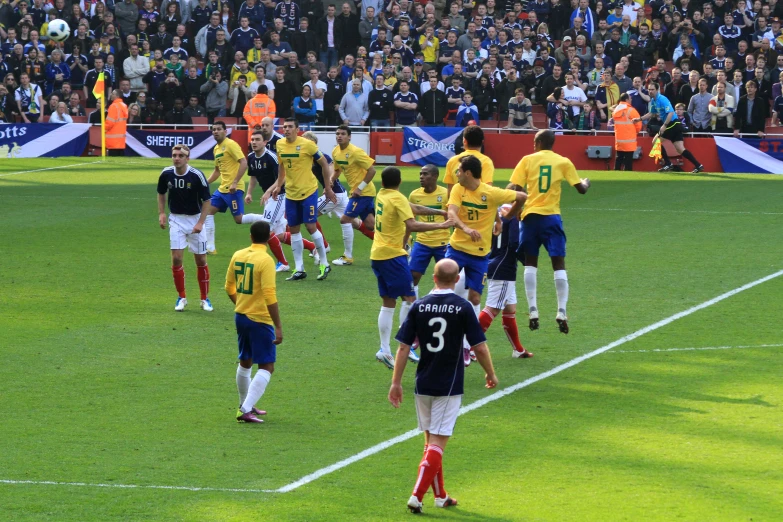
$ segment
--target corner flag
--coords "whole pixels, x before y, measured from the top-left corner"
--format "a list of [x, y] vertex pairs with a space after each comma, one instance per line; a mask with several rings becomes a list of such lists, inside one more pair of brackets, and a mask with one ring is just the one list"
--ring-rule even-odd
[[100, 101], [100, 106], [99, 110], [101, 111], [101, 142], [102, 156], [104, 159], [106, 155], [105, 136], [105, 85], [104, 72], [100, 72], [92, 92], [93, 96]]

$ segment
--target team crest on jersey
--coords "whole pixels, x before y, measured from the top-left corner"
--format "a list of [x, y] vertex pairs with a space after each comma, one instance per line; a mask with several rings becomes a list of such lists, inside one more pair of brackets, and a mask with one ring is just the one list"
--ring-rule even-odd
[[301, 147], [302, 146], [296, 146], [296, 151], [300, 151]]
[[172, 183], [170, 180], [167, 184], [168, 189], [170, 189], [170, 190], [174, 188]]
[[487, 197], [486, 195], [482, 195], [481, 200], [485, 202], [487, 201]]
[[442, 202], [442, 198], [443, 200], [442, 196], [437, 196], [437, 202], [440, 202], [438, 203]]
[[345, 155], [346, 160], [349, 159], [349, 155], [347, 152]]
[[190, 189], [191, 188], [191, 184], [189, 181], [187, 184], [187, 189]]

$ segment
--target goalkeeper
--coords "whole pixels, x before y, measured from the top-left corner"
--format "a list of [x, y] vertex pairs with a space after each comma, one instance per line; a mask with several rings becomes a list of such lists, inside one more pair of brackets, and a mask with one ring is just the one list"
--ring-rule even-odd
[[622, 170], [629, 171], [633, 171], [633, 157], [637, 147], [637, 134], [641, 131], [642, 125], [640, 121], [633, 122], [641, 118], [637, 110], [630, 105], [630, 97], [627, 93], [623, 93], [620, 97], [619, 102], [612, 114], [614, 125], [616, 157], [615, 166], [616, 171]]

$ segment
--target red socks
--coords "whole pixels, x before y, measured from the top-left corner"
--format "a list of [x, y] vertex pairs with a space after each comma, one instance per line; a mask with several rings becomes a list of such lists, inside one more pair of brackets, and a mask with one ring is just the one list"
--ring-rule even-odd
[[364, 235], [370, 239], [374, 239], [374, 230], [371, 230], [367, 228], [363, 222], [359, 226], [358, 230]]
[[[305, 248], [311, 252], [313, 252], [316, 248], [314, 243], [310, 241], [303, 238], [303, 244]], [[286, 232], [284, 236], [283, 243], [290, 246], [291, 244], [291, 232]]]
[[276, 235], [272, 234], [269, 239], [268, 244], [269, 247], [277, 261], [285, 265], [289, 265], [282, 249], [281, 243], [279, 239]]
[[198, 279], [201, 296], [202, 301], [203, 300], [207, 299], [209, 290], [210, 276], [208, 266], [204, 265], [205, 266], [197, 266], [198, 272]]
[[321, 227], [320, 223], [316, 221], [316, 226], [318, 231], [322, 233], [324, 243], [324, 247], [327, 248], [329, 247], [329, 244], [327, 240], [326, 239]]
[[412, 494], [421, 502], [428, 489], [432, 486], [436, 476], [441, 469], [442, 463], [442, 459], [443, 449], [436, 445], [428, 445], [426, 454], [420, 465], [417, 481]]
[[485, 333], [487, 331], [495, 317], [496, 317], [490, 309], [491, 308], [487, 307], [480, 312], [479, 317], [479, 322], [482, 329]]
[[172, 266], [172, 272], [175, 284], [176, 289], [180, 298], [186, 298], [185, 287], [185, 274], [183, 266]]
[[519, 352], [524, 352], [525, 350], [520, 341], [518, 331], [515, 314], [506, 314], [504, 313], [502, 317], [503, 327], [507, 337], [515, 350]]

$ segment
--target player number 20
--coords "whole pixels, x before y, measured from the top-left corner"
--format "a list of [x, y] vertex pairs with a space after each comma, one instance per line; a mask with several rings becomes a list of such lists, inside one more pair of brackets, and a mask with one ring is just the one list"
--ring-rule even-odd
[[235, 275], [237, 282], [237, 293], [252, 295], [253, 293], [253, 277], [254, 263], [235, 262]]
[[445, 344], [444, 333], [448, 324], [444, 318], [436, 317], [429, 320], [428, 326], [432, 328], [437, 327], [437, 330], [433, 330], [431, 333], [434, 339], [437, 340], [437, 345], [433, 346], [432, 343], [427, 343], [426, 348], [431, 352], [438, 352], [442, 350]]
[[539, 193], [547, 193], [551, 185], [551, 166], [541, 166], [539, 174]]

